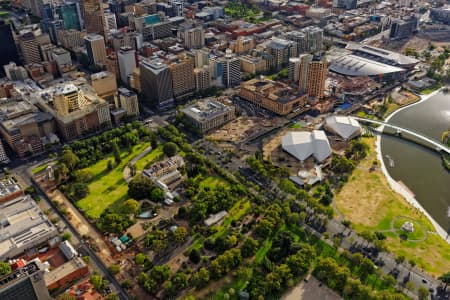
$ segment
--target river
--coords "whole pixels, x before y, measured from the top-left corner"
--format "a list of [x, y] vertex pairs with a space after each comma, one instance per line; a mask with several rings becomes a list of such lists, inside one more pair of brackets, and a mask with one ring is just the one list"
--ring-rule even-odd
[[[444, 230], [449, 230], [450, 224], [450, 219], [447, 215], [447, 211], [450, 206], [450, 173], [443, 167], [440, 155], [435, 151], [394, 136], [383, 135], [381, 139], [381, 150], [386, 169], [394, 180], [403, 182], [415, 196], [415, 198]], [[450, 95], [438, 92], [426, 100], [398, 111], [391, 116], [389, 122], [424, 134], [437, 140], [441, 140], [441, 134], [450, 128]]]

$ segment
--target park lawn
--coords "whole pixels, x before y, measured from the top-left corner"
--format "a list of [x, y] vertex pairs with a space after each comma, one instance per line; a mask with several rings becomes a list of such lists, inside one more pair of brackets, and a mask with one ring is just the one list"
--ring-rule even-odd
[[419, 101], [421, 99], [418, 97], [410, 97], [406, 102], [400, 105], [396, 103], [389, 103], [387, 108], [384, 114], [383, 113], [383, 118], [387, 117], [388, 116], [395, 111], [400, 108], [411, 104]]
[[222, 178], [218, 176], [208, 176], [199, 183], [199, 187], [200, 189], [204, 189], [206, 187], [210, 187], [208, 188], [213, 189], [219, 186], [227, 187], [229, 183]]
[[420, 92], [421, 94], [426, 95], [430, 94], [438, 89], [442, 87], [442, 85], [440, 84], [437, 84], [433, 85], [429, 87], [424, 89]]
[[162, 145], [158, 145], [155, 149], [153, 149], [143, 157], [136, 162], [135, 165], [137, 170], [143, 170], [149, 163], [153, 163], [154, 162], [160, 157], [163, 155], [163, 147]]
[[123, 150], [121, 153], [122, 160], [120, 164], [114, 167], [111, 171], [107, 171], [107, 166], [108, 160], [113, 160], [112, 155], [108, 156], [102, 160], [87, 168], [92, 174], [94, 178], [92, 182], [89, 183], [89, 193], [87, 197], [82, 199], [77, 202], [77, 206], [90, 218], [97, 219], [107, 207], [117, 208], [119, 204], [128, 199], [128, 188], [127, 184], [123, 178], [123, 169], [131, 159], [137, 155], [149, 145], [148, 143], [143, 143], [133, 147], [131, 154], [128, 150]]
[[268, 238], [263, 242], [261, 247], [258, 250], [255, 255], [255, 258], [254, 263], [257, 265], [259, 265], [263, 260], [269, 250], [271, 249], [272, 245], [272, 239]]
[[[350, 177], [348, 181], [335, 197], [336, 204], [346, 220], [350, 220], [354, 229], [359, 232], [366, 230], [370, 231], [389, 230], [394, 219], [399, 216], [407, 217], [421, 224], [426, 230], [434, 232], [434, 228], [428, 219], [418, 210], [410, 205], [402, 196], [391, 189], [383, 173], [379, 170], [369, 172], [369, 168], [376, 159], [375, 138], [363, 138], [363, 140], [370, 148], [368, 156], [362, 160]], [[388, 249], [397, 255], [404, 255], [407, 259], [412, 259], [429, 272], [436, 275], [442, 274], [450, 269], [450, 245], [434, 233], [429, 234], [426, 240], [422, 242], [402, 241], [398, 235], [387, 233], [388, 238], [386, 242]]]
[[250, 203], [246, 198], [245, 200], [241, 200], [235, 203], [232, 208], [228, 211], [228, 216], [226, 217], [221, 225], [218, 225], [214, 226], [218, 229], [217, 231], [213, 236], [213, 238], [217, 238], [223, 235], [228, 231], [232, 221], [237, 221], [239, 220], [247, 214], [250, 209]]
[[47, 168], [49, 164], [44, 164], [42, 165], [41, 165], [33, 169], [32, 172], [33, 175], [37, 174], [43, 171]]

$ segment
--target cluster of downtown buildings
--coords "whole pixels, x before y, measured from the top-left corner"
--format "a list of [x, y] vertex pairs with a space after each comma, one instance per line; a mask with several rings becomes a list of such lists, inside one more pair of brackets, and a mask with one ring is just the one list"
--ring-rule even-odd
[[[267, 18], [254, 23], [230, 18], [224, 14], [225, 1], [188, 1], [174, 0], [159, 2], [148, 0], [137, 2], [130, 0], [104, 3], [100, 0], [56, 1], [29, 0], [20, 2], [20, 8], [40, 18], [40, 23], [21, 26], [14, 15], [11, 24], [0, 24], [0, 37], [5, 46], [0, 49], [0, 63], [6, 76], [0, 84], [0, 133], [4, 142], [21, 157], [42, 151], [49, 145], [63, 141], [70, 141], [120, 123], [125, 119], [139, 116], [139, 106], [143, 104], [161, 111], [174, 108], [177, 102], [218, 89], [235, 88], [240, 98], [279, 115], [302, 111], [327, 97], [325, 83], [329, 71], [341, 75], [372, 79], [377, 82], [400, 78], [418, 62], [381, 49], [365, 47], [358, 44], [351, 45], [329, 57], [324, 50], [332, 44], [324, 35], [355, 40], [379, 31], [380, 27], [390, 28], [391, 39], [400, 38], [416, 31], [417, 19], [412, 8], [407, 7], [398, 12], [394, 6], [383, 2], [381, 7], [368, 1], [321, 1], [315, 6], [279, 1], [265, 1], [264, 14], [281, 15], [285, 22], [281, 22], [279, 18]], [[260, 74], [272, 74], [288, 68], [288, 78], [282, 82], [261, 77]], [[446, 7], [432, 11], [431, 17], [443, 23], [449, 21]], [[380, 11], [392, 13], [394, 17], [387, 19]], [[81, 63], [82, 68], [77, 68], [76, 62]]]

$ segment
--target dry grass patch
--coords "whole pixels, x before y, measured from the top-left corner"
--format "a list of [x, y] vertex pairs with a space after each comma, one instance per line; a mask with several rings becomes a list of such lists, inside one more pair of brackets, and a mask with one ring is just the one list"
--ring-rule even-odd
[[391, 189], [383, 173], [378, 169], [371, 172], [369, 170], [373, 162], [377, 159], [375, 149], [375, 138], [363, 138], [363, 140], [370, 148], [368, 156], [360, 163], [350, 177], [349, 181], [335, 197], [337, 207], [342, 213], [345, 219], [350, 220], [356, 230], [360, 232], [365, 230], [374, 231], [391, 229], [391, 223], [397, 216], [404, 216], [410, 218], [423, 225], [430, 233], [425, 241], [419, 242], [402, 241], [398, 235], [390, 234], [386, 244], [391, 251], [398, 255], [403, 255], [408, 259], [413, 259], [417, 264], [432, 274], [439, 275], [450, 269], [450, 246], [434, 232], [434, 228], [427, 218], [418, 210], [410, 205], [402, 196]]

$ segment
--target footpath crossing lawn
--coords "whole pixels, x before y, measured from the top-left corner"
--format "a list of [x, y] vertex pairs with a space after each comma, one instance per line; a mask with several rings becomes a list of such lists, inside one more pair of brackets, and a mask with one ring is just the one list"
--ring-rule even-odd
[[126, 149], [121, 152], [121, 163], [108, 172], [107, 168], [108, 160], [114, 161], [114, 158], [110, 155], [93, 165], [87, 168], [92, 174], [94, 179], [89, 184], [89, 195], [77, 202], [77, 206], [90, 218], [97, 219], [106, 208], [110, 207], [115, 208], [128, 198], [127, 192], [128, 188], [127, 184], [123, 178], [123, 169], [131, 159], [137, 155], [147, 147], [149, 146], [149, 143], [143, 143], [133, 147], [131, 153]]

